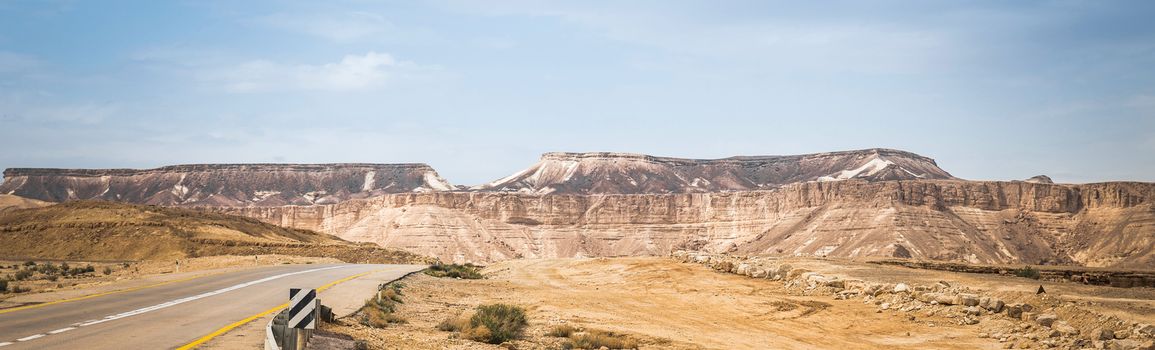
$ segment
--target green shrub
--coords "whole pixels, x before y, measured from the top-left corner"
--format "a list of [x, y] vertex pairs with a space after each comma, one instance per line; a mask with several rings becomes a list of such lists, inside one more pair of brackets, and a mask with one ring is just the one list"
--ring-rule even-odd
[[1023, 267], [1022, 269], [1015, 270], [1014, 273], [1016, 276], [1021, 277], [1035, 279], [1037, 280], [1040, 279], [1040, 275], [1039, 271], [1035, 269], [1028, 265]]
[[85, 266], [83, 270], [84, 273], [93, 273], [95, 272], [95, 268], [90, 264], [89, 264]]
[[19, 270], [21, 271], [17, 271], [14, 275], [14, 280], [18, 281], [22, 281], [27, 279], [31, 277], [34, 273], [30, 270]]
[[568, 340], [561, 345], [565, 349], [599, 349], [603, 347], [611, 349], [637, 349], [638, 346], [636, 342], [622, 334], [612, 332], [592, 330], [582, 333], [576, 333], [570, 336]]
[[443, 277], [467, 279], [479, 279], [483, 278], [479, 270], [478, 266], [470, 264], [461, 265], [457, 264], [447, 264], [436, 263], [425, 270], [425, 273], [431, 276], [438, 277]]
[[528, 324], [524, 309], [518, 306], [503, 304], [492, 304], [490, 305], [482, 305], [477, 308], [475, 313], [470, 319], [470, 332], [464, 332], [467, 338], [492, 344], [499, 344], [520, 337]]

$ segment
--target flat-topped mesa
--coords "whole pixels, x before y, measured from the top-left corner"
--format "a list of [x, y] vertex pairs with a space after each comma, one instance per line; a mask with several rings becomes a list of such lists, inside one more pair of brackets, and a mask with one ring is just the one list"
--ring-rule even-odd
[[576, 153], [554, 152], [543, 154], [539, 162], [527, 169], [505, 178], [471, 189], [482, 191], [502, 191], [537, 194], [561, 193], [580, 194], [599, 194], [687, 193], [758, 190], [775, 188], [791, 183], [836, 181], [854, 179], [873, 181], [926, 179], [955, 179], [950, 174], [938, 167], [933, 159], [904, 151], [888, 149], [867, 149], [863, 150], [784, 156], [741, 156], [718, 159], [687, 159], [609, 152]]
[[350, 199], [393, 193], [437, 191], [448, 191], [454, 187], [440, 177], [432, 167], [424, 164], [193, 164], [169, 166], [152, 169], [69, 169], [13, 168], [4, 171], [4, 182], [0, 186], [0, 193], [47, 201], [60, 202], [72, 200], [96, 199], [143, 204], [178, 206], [265, 206], [331, 204]]

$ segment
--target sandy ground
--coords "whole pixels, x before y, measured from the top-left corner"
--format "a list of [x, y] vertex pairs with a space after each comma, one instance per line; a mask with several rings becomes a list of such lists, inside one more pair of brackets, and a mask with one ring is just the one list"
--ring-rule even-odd
[[[15, 307], [80, 297], [88, 295], [140, 287], [148, 285], [261, 266], [288, 264], [327, 263], [340, 263], [337, 259], [271, 255], [258, 256], [217, 256], [165, 261], [127, 262], [129, 263], [109, 262], [68, 261], [69, 265], [76, 267], [91, 264], [97, 269], [95, 273], [75, 277], [59, 278], [55, 281], [43, 280], [41, 275], [37, 275], [35, 280], [10, 282], [10, 287], [18, 285], [32, 290], [25, 293], [10, 293], [0, 294], [0, 309]], [[8, 276], [15, 272], [11, 265], [24, 263], [20, 261], [0, 261], [0, 276]], [[39, 263], [49, 262], [58, 266], [63, 261], [53, 260], [35, 260]], [[112, 274], [104, 275], [102, 270], [106, 265], [112, 269]]]
[[369, 341], [371, 349], [496, 349], [500, 347], [456, 338], [455, 334], [434, 329], [441, 321], [482, 304], [509, 303], [526, 307], [530, 322], [526, 337], [514, 343], [518, 349], [551, 349], [559, 347], [561, 340], [543, 335], [551, 326], [566, 323], [580, 327], [626, 333], [646, 349], [895, 349], [969, 349], [1000, 348], [1000, 343], [980, 338], [976, 327], [959, 325], [931, 316], [920, 316], [913, 320], [906, 314], [880, 313], [875, 305], [868, 305], [856, 300], [835, 300], [828, 296], [796, 296], [787, 294], [779, 282], [714, 272], [700, 265], [679, 263], [667, 258], [617, 258], [597, 259], [514, 260], [495, 264], [485, 269], [486, 280], [439, 279], [420, 274], [405, 279], [404, 303], [396, 313], [408, 319], [408, 323], [381, 329], [366, 328], [348, 319], [330, 329]]

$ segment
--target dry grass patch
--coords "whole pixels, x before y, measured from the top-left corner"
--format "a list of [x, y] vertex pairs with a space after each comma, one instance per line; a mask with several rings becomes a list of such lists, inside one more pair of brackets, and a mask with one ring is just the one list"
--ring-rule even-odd
[[367, 326], [378, 328], [383, 328], [391, 324], [397, 324], [408, 323], [405, 318], [395, 314], [396, 308], [402, 302], [401, 293], [401, 289], [404, 285], [399, 282], [395, 282], [388, 285], [383, 289], [373, 298], [366, 300], [365, 304], [360, 311], [360, 323]]
[[624, 334], [607, 331], [595, 330], [587, 330], [584, 332], [571, 333], [568, 340], [562, 343], [563, 349], [599, 349], [603, 348], [614, 349], [638, 349], [638, 343]]

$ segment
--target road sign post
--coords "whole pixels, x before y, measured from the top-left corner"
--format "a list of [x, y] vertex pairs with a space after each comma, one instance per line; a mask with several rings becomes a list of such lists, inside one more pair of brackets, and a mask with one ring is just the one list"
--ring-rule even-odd
[[298, 288], [291, 288], [285, 335], [284, 349], [289, 349], [296, 350], [304, 348], [308, 340], [308, 336], [315, 327], [318, 301], [316, 297], [316, 289], [311, 289], [305, 290]]

